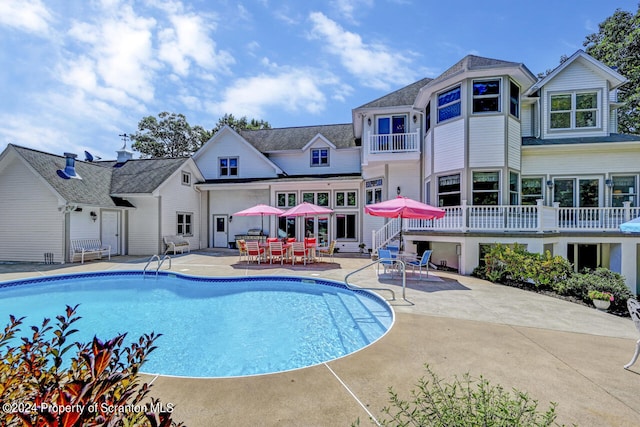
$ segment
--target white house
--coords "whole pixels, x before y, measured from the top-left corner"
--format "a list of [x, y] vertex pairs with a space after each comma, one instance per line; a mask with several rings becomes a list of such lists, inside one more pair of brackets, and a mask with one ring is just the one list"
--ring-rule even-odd
[[[579, 50], [544, 78], [538, 79], [524, 64], [468, 55], [434, 79], [425, 78], [354, 109], [351, 123], [237, 132], [228, 127], [219, 131], [190, 159], [129, 160], [117, 169], [114, 162], [76, 162], [77, 169], [83, 180], [61, 180], [55, 170], [64, 167], [65, 158], [9, 145], [0, 158], [0, 198], [15, 201], [22, 211], [20, 221], [15, 221], [16, 206], [3, 204], [1, 212], [0, 259], [34, 260], [51, 251], [62, 260], [66, 241], [74, 236], [119, 234], [116, 245], [121, 253], [152, 254], [162, 250], [161, 237], [166, 234], [186, 234], [193, 247], [227, 247], [236, 237], [256, 228], [269, 235], [317, 236], [322, 244], [334, 240], [342, 251], [357, 251], [361, 242], [374, 251], [397, 237], [401, 227], [408, 250], [433, 249], [432, 262], [469, 274], [481, 262], [484, 251], [495, 242], [524, 244], [531, 251], [547, 251], [567, 257], [577, 268], [605, 266], [624, 275], [631, 290], [637, 293], [639, 281], [640, 236], [620, 233], [620, 223], [639, 216], [640, 136], [617, 134], [617, 89], [626, 82], [625, 77]], [[439, 220], [389, 220], [364, 214], [364, 205], [396, 197], [397, 193], [446, 209], [447, 215]], [[333, 214], [308, 218], [239, 217], [232, 214], [261, 202], [285, 209], [306, 201], [333, 209]], [[87, 212], [99, 213], [95, 224]]]

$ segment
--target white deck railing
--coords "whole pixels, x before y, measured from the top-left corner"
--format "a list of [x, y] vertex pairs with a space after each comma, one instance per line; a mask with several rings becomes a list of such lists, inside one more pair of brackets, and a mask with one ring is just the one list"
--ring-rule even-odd
[[381, 134], [369, 134], [369, 153], [379, 153], [418, 152], [420, 147], [419, 142], [419, 132], [413, 133]]
[[[403, 232], [420, 231], [486, 232], [502, 231], [507, 232], [570, 232], [574, 231], [587, 232], [619, 231], [619, 226], [623, 223], [640, 216], [640, 208], [629, 206], [629, 202], [625, 202], [625, 207], [562, 208], [557, 205], [553, 206], [543, 206], [541, 199], [537, 205], [497, 206], [469, 206], [464, 203], [460, 206], [448, 207], [441, 208], [447, 212], [443, 218], [434, 220], [405, 219], [403, 225]], [[399, 234], [401, 222], [394, 218], [386, 224], [382, 229], [373, 231], [372, 247], [374, 251], [383, 246]]]

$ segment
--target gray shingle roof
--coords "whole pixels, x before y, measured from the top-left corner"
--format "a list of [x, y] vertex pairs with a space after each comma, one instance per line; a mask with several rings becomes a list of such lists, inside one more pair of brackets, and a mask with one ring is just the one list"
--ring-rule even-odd
[[240, 135], [262, 153], [274, 151], [302, 149], [307, 144], [318, 134], [321, 134], [339, 149], [344, 148], [356, 147], [352, 124], [336, 124], [334, 125], [326, 125], [299, 127], [282, 128], [258, 130], [243, 130], [239, 131]]
[[574, 144], [606, 143], [627, 142], [640, 142], [640, 135], [620, 134], [609, 134], [611, 135], [600, 137], [579, 137], [567, 138], [547, 139], [543, 139], [531, 137], [522, 137], [522, 145], [525, 146], [553, 145]]
[[119, 167], [112, 167], [117, 163], [113, 161], [95, 162], [84, 162], [76, 159], [75, 166], [76, 171], [82, 179], [63, 179], [58, 176], [57, 170], [64, 170], [66, 162], [65, 157], [10, 144], [18, 154], [26, 160], [34, 169], [40, 175], [69, 203], [105, 207], [126, 206], [126, 203], [117, 198], [111, 197], [112, 194], [151, 193], [186, 161], [186, 158], [161, 159], [142, 159], [130, 160]]
[[429, 78], [424, 78], [411, 84], [363, 105], [355, 109], [364, 108], [373, 108], [386, 107], [410, 105], [414, 103], [415, 99], [421, 88], [428, 84], [433, 79]]
[[[130, 160], [119, 167], [112, 167], [111, 193], [114, 194], [121, 194], [150, 193], [157, 189], [166, 179], [184, 164], [187, 158], [163, 158], [161, 159], [136, 159]], [[116, 162], [109, 162], [113, 166]]]
[[429, 85], [433, 85], [437, 83], [445, 80], [452, 76], [465, 71], [480, 70], [490, 68], [513, 67], [517, 67], [523, 65], [520, 63], [500, 60], [472, 55], [467, 55], [458, 62], [430, 82]]

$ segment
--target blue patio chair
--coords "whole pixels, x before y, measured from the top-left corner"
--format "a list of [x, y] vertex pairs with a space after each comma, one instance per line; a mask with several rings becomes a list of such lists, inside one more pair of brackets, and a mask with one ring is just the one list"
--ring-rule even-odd
[[420, 260], [412, 261], [407, 262], [406, 265], [411, 266], [414, 273], [417, 266], [419, 269], [419, 277], [421, 278], [423, 267], [426, 272], [426, 277], [428, 277], [429, 265], [429, 261], [433, 250], [426, 250], [423, 254]]
[[392, 258], [396, 259], [398, 255], [399, 251], [399, 246], [393, 245], [387, 245], [385, 250], [389, 250]]
[[380, 273], [380, 265], [382, 265], [384, 270], [384, 274], [386, 274], [388, 269], [390, 268], [392, 275], [396, 268], [396, 264], [392, 257], [391, 252], [387, 249], [378, 249], [378, 256], [380, 261], [378, 264], [378, 276]]

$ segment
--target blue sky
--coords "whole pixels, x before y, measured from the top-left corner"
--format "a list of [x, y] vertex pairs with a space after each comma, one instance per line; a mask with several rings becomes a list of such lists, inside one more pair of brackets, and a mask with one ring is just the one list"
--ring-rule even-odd
[[352, 109], [424, 77], [435, 77], [468, 54], [524, 63], [535, 74], [556, 67], [562, 54], [572, 55], [592, 31], [618, 8], [635, 13], [639, 0], [525, 1], [516, 0], [454, 1], [410, 0], [244, 0], [0, 0], [0, 150], [9, 142], [58, 154], [69, 151], [81, 154], [85, 149], [104, 158], [113, 158], [122, 144], [118, 134], [135, 132], [140, 118], [166, 111], [185, 114], [189, 123], [211, 129], [225, 113], [266, 120], [273, 128], [350, 122]]

